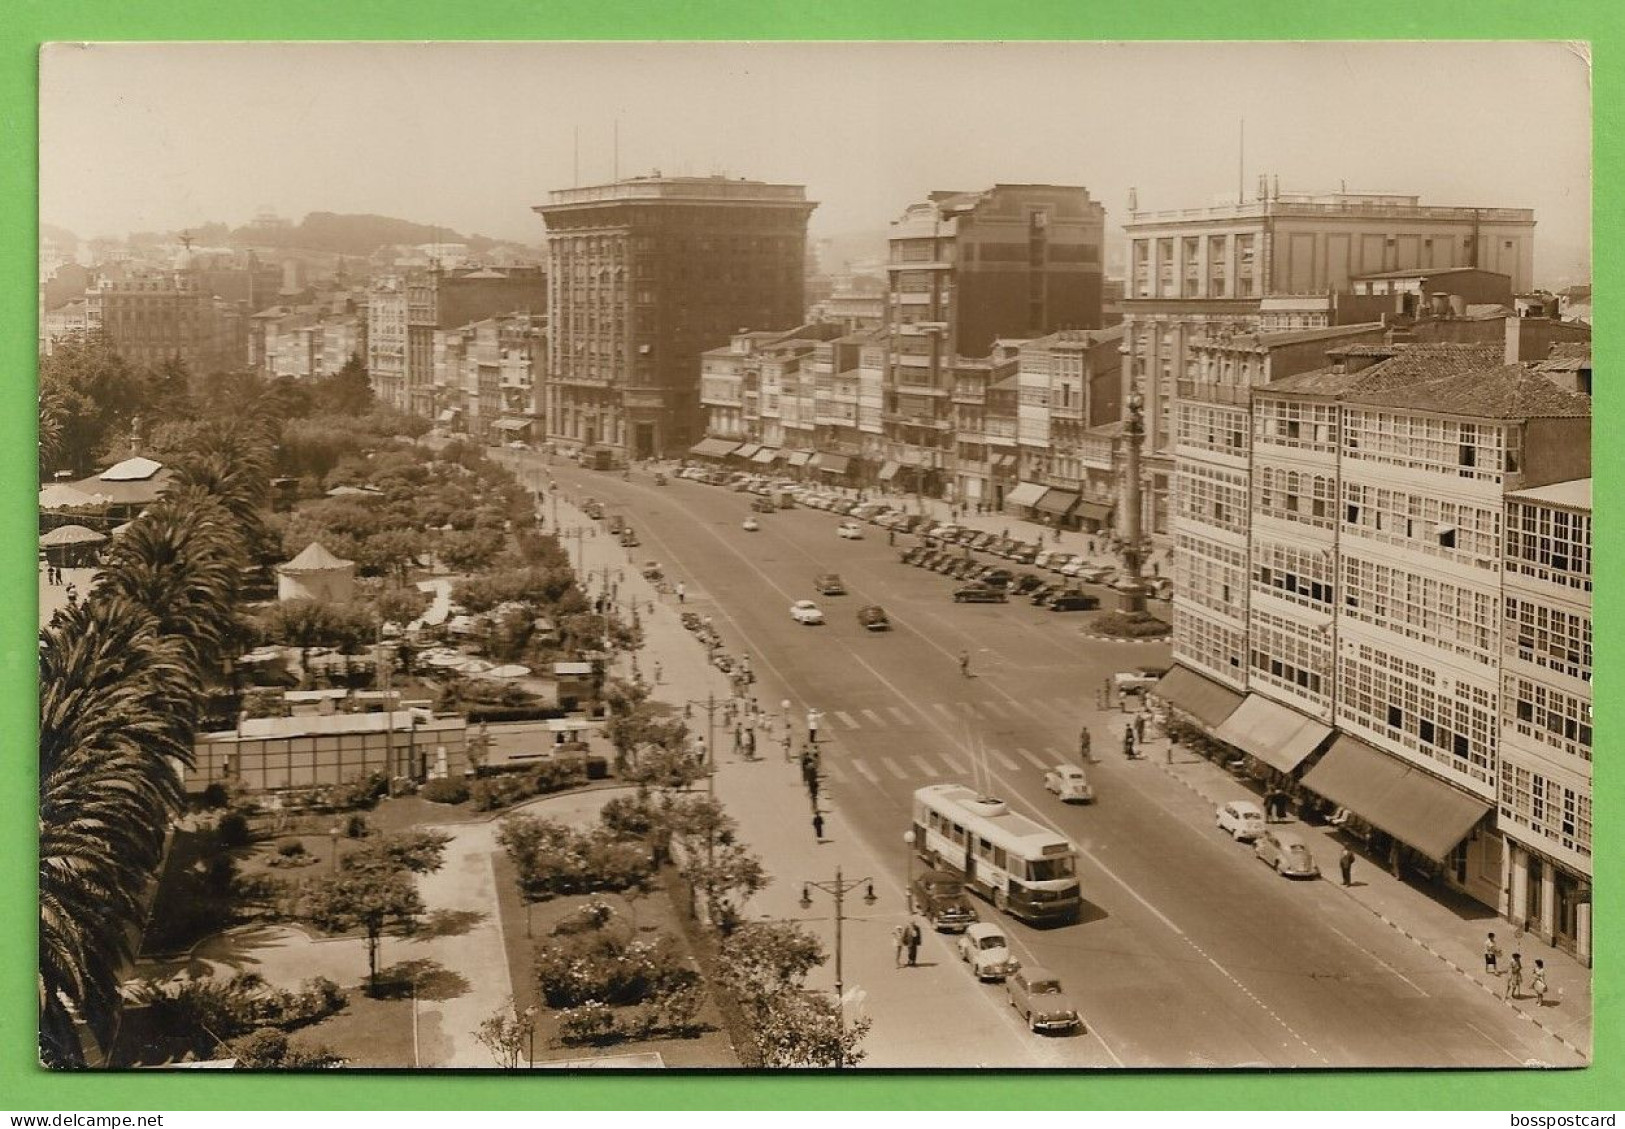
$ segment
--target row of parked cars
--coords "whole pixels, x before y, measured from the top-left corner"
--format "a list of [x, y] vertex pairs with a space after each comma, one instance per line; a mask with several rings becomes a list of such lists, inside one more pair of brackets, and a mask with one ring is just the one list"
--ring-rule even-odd
[[1005, 567], [966, 556], [963, 552], [917, 546], [902, 553], [901, 561], [965, 582], [952, 592], [955, 602], [989, 602], [1004, 603], [1013, 597], [1026, 598], [1030, 603], [1056, 611], [1094, 610], [1100, 606], [1100, 597], [1080, 590], [1074, 582], [1048, 581], [1032, 572], [1017, 573]]

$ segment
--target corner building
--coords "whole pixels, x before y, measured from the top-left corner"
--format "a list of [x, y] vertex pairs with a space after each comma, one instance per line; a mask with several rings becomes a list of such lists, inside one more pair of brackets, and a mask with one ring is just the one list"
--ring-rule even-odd
[[546, 223], [549, 255], [549, 331], [544, 390], [548, 438], [568, 450], [603, 445], [635, 459], [678, 453], [699, 442], [706, 430], [701, 395], [701, 353], [728, 341], [745, 326], [799, 326], [803, 316], [806, 225], [813, 207], [802, 186], [720, 178], [664, 177], [657, 174], [597, 186], [554, 191], [535, 210]]

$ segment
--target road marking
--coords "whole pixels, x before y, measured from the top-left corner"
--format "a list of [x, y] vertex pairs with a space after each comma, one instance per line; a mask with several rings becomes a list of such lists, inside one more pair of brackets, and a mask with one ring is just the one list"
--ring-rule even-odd
[[885, 722], [878, 713], [872, 709], [864, 708], [860, 712], [866, 717], [873, 721], [875, 724], [885, 726]]
[[1466, 1025], [1488, 1042], [1507, 1055], [1515, 1064], [1524, 1065], [1527, 1061], [1502, 1044], [1469, 1020], [1462, 1020]]
[[834, 716], [838, 719], [850, 729], [856, 729], [860, 728], [859, 723], [844, 711], [834, 711]]
[[1018, 746], [1014, 750], [1017, 754], [1041, 771], [1047, 771], [1053, 766], [1045, 762], [1028, 750]]
[[886, 768], [889, 773], [898, 779], [905, 781], [909, 779], [909, 775], [890, 757], [880, 757], [881, 764]]
[[963, 776], [968, 775], [968, 771], [966, 767], [955, 759], [949, 754], [945, 752], [939, 752], [939, 756], [948, 766], [951, 772], [957, 775]]
[[932, 703], [932, 707], [951, 720], [959, 720], [954, 713], [946, 704], [940, 703]]
[[940, 775], [936, 768], [922, 757], [917, 755], [910, 755], [909, 760], [918, 767], [921, 773], [929, 777], [936, 777]]
[[989, 749], [988, 753], [1009, 771], [1020, 771], [1020, 765], [1001, 751], [997, 749]]
[[880, 783], [878, 776], [860, 759], [853, 758], [850, 762], [852, 768], [872, 784], [877, 785]]
[[913, 726], [917, 719], [898, 706], [886, 706], [888, 712], [898, 719], [901, 724], [905, 726]]
[[997, 717], [1009, 716], [1010, 711], [1004, 704], [992, 701], [984, 700], [979, 703], [981, 708], [991, 714]]
[[1366, 946], [1354, 940], [1330, 922], [1326, 922], [1326, 927], [1348, 942], [1350, 946], [1362, 952], [1391, 973], [1422, 996], [1427, 999], [1430, 995], [1393, 966], [1378, 956]]
[[838, 763], [832, 760], [822, 766], [821, 770], [835, 781], [839, 783], [846, 783], [848, 778]]

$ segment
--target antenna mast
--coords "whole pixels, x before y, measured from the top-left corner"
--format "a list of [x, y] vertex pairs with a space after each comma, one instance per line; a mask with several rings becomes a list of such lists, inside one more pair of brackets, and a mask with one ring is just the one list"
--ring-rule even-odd
[[1243, 117], [1240, 121], [1238, 147], [1238, 205], [1244, 204], [1244, 183], [1245, 121]]

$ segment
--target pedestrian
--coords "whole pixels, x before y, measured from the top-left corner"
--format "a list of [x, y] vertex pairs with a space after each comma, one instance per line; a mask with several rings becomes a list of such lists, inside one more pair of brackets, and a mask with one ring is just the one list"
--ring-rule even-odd
[[1495, 932], [1488, 932], [1484, 949], [1484, 960], [1486, 973], [1492, 976], [1500, 975], [1499, 964], [1500, 950], [1496, 940]]
[[1345, 844], [1339, 858], [1339, 866], [1343, 886], [1348, 887], [1352, 886], [1352, 873], [1355, 857], [1351, 849]]
[[806, 718], [809, 744], [817, 745], [819, 727], [821, 719], [821, 713], [817, 709], [809, 708]]
[[1136, 716], [1134, 722], [1136, 744], [1143, 744], [1145, 739], [1145, 716], [1143, 712]]
[[1531, 984], [1531, 989], [1537, 1001], [1537, 1007], [1544, 1007], [1547, 990], [1547, 985], [1543, 960], [1537, 958], [1534, 962]]
[[1058, 522], [1053, 531], [1053, 541], [1058, 543], [1061, 537], [1061, 528]]
[[1094, 556], [1096, 552], [1096, 540], [1091, 536], [1087, 541], [1087, 550], [1090, 557]]
[[661, 684], [663, 680], [663, 665], [657, 660], [654, 665], [654, 680], [657, 685]]
[[1133, 729], [1131, 725], [1125, 725], [1123, 737], [1123, 749], [1125, 756], [1129, 759], [1134, 759], [1136, 755], [1134, 735]]
[[1513, 952], [1507, 975], [1506, 987], [1503, 996], [1504, 1000], [1514, 1000], [1520, 998], [1521, 994], [1523, 969], [1520, 952]]
[[1079, 743], [1079, 749], [1080, 759], [1087, 763], [1093, 763], [1092, 750], [1092, 736], [1089, 727], [1085, 726], [1080, 730]]
[[895, 529], [888, 529], [888, 546], [895, 546]]
[[821, 812], [815, 811], [812, 820], [812, 824], [815, 834], [815, 839], [820, 842], [824, 841], [824, 820]]
[[813, 771], [808, 774], [807, 781], [810, 802], [816, 810], [818, 801], [820, 786], [817, 771]]
[[906, 946], [905, 941], [906, 925], [898, 925], [893, 929], [894, 949], [894, 967], [901, 967], [903, 963], [903, 956]]
[[686, 603], [686, 587], [684, 583], [679, 581], [676, 585], [675, 591], [680, 605]]
[[968, 650], [962, 650], [959, 655], [958, 659], [959, 669], [963, 677], [971, 677], [970, 662], [970, 656]]
[[908, 960], [907, 962], [910, 967], [916, 966], [918, 952], [922, 939], [922, 933], [917, 923], [911, 918], [906, 927], [903, 940], [907, 951]]

